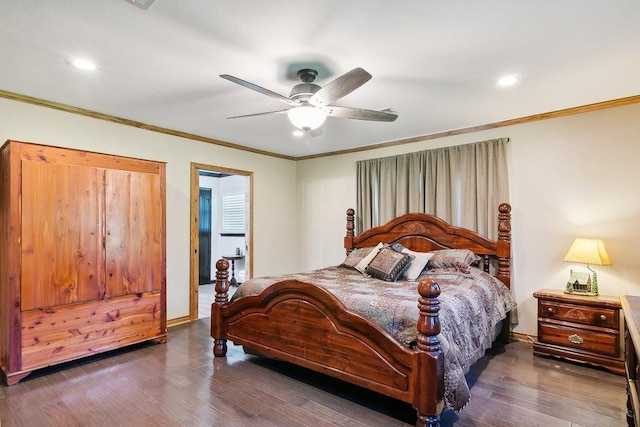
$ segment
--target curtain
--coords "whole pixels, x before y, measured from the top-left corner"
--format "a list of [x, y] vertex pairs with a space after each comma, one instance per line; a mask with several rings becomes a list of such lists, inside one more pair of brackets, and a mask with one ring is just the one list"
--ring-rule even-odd
[[454, 225], [470, 229], [492, 240], [497, 240], [497, 208], [500, 203], [509, 202], [508, 174], [506, 153], [508, 138], [503, 138], [462, 145], [423, 151], [357, 162], [357, 234], [384, 223], [400, 215], [411, 212], [421, 212], [434, 215]]

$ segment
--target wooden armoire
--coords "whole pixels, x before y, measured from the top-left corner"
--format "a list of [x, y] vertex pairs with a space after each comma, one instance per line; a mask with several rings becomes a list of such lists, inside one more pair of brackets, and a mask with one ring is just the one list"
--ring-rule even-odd
[[0, 363], [7, 385], [15, 384], [34, 370], [148, 340], [166, 342], [166, 259], [165, 163], [8, 140], [0, 150]]

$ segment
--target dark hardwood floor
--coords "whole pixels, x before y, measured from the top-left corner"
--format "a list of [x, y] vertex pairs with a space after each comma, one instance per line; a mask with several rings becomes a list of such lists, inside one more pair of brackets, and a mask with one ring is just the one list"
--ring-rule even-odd
[[[191, 323], [170, 328], [168, 344], [146, 344], [35, 372], [18, 384], [10, 387], [0, 387], [0, 423], [2, 427], [25, 426], [292, 426], [401, 426], [414, 424], [415, 416], [411, 406], [287, 364], [245, 355], [240, 348], [231, 345], [227, 359], [213, 359], [208, 317]], [[498, 345], [467, 374], [472, 394], [471, 402], [458, 414], [448, 411], [443, 414], [442, 426], [616, 426], [625, 426], [626, 395], [623, 377], [599, 370], [551, 359], [533, 357], [530, 343], [515, 342], [507, 345]]]

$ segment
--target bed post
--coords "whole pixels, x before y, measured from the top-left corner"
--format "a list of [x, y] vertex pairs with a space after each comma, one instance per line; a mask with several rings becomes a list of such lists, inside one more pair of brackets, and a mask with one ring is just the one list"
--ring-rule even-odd
[[346, 221], [346, 235], [344, 239], [344, 246], [346, 250], [347, 255], [352, 252], [353, 248], [353, 244], [354, 230], [355, 228], [354, 223], [354, 219], [355, 211], [353, 208], [349, 208], [346, 212], [347, 216]]
[[[511, 206], [507, 203], [503, 203], [499, 205], [498, 224], [498, 236], [496, 252], [498, 260], [498, 274], [495, 276], [500, 280], [511, 290]], [[506, 318], [502, 323], [502, 327], [497, 340], [503, 343], [509, 343], [511, 338], [511, 313], [508, 313]]]
[[508, 203], [503, 203], [499, 205], [498, 224], [498, 236], [496, 253], [498, 260], [498, 272], [497, 276], [506, 286], [510, 288], [511, 270], [511, 207]]
[[216, 263], [216, 268], [215, 299], [211, 306], [211, 335], [214, 340], [214, 345], [213, 352], [215, 357], [225, 357], [227, 352], [226, 335], [226, 328], [222, 313], [222, 305], [228, 302], [228, 293], [229, 287], [228, 276], [229, 262], [225, 259], [219, 259]]
[[[444, 358], [438, 338], [441, 328], [438, 313], [440, 306], [438, 299], [441, 291], [437, 283], [430, 279], [423, 279], [418, 286], [419, 297], [418, 304], [419, 310], [416, 363], [416, 371], [414, 377], [414, 398], [413, 405], [417, 411], [416, 427], [438, 427], [440, 420], [440, 414], [444, 409]], [[427, 380], [434, 377], [433, 381]]]

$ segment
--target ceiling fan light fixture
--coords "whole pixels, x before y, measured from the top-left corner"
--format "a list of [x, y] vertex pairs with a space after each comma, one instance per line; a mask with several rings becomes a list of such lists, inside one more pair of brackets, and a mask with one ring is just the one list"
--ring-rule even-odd
[[294, 126], [298, 128], [306, 131], [315, 129], [321, 126], [325, 121], [327, 117], [327, 113], [322, 109], [307, 105], [305, 106], [295, 107], [288, 110], [287, 113], [289, 119]]

